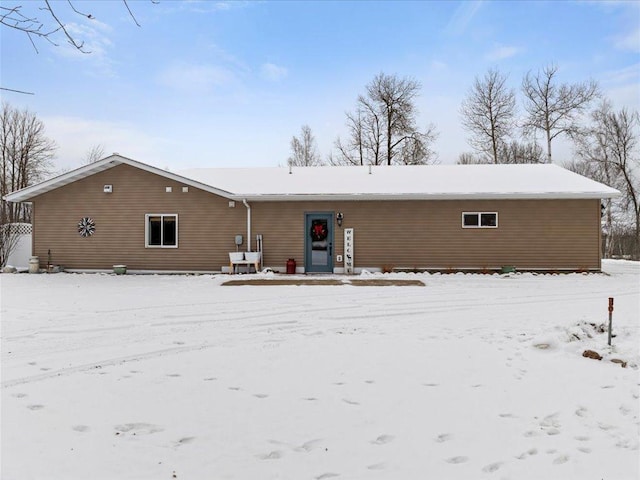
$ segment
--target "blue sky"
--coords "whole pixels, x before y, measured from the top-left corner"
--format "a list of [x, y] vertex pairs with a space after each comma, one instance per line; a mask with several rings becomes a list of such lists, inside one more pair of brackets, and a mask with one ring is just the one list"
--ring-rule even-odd
[[[379, 72], [411, 77], [423, 84], [418, 104], [420, 125], [435, 124], [440, 135], [435, 145], [441, 163], [454, 163], [461, 152], [470, 151], [457, 111], [473, 80], [494, 66], [509, 75], [509, 84], [518, 89], [524, 74], [555, 62], [561, 82], [575, 82], [595, 78], [616, 107], [640, 108], [640, 2], [507, 2], [387, 2], [383, 1], [327, 2], [296, 1], [276, 2], [186, 2], [129, 0], [129, 4], [141, 27], [137, 27], [121, 2], [90, 0], [73, 4], [96, 18], [93, 22], [73, 13], [66, 2], [52, 2], [59, 16], [92, 53], [81, 55], [57, 36], [57, 47], [35, 38], [38, 54], [24, 34], [1, 27], [0, 86], [36, 93], [28, 96], [1, 91], [1, 98], [16, 107], [27, 107], [46, 123], [47, 134], [58, 143], [57, 169], [77, 168], [90, 147], [101, 143], [107, 153], [115, 152], [170, 170], [206, 166], [274, 166], [286, 164], [291, 137], [298, 134], [303, 123], [311, 126], [323, 157], [329, 154], [337, 136], [345, 133], [345, 112], [352, 109], [367, 83]], [[46, 18], [37, 8], [40, 2], [1, 1], [3, 7], [22, 3], [24, 13]], [[566, 141], [553, 152], [557, 162], [570, 157], [572, 150]]]

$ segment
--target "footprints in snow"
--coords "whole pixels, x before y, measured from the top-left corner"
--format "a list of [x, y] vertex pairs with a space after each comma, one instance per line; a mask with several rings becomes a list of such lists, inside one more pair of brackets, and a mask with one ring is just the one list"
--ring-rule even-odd
[[459, 464], [467, 462], [469, 459], [468, 457], [464, 456], [456, 456], [446, 459], [447, 464], [448, 463], [455, 464]]
[[117, 425], [114, 427], [116, 431], [116, 435], [126, 434], [127, 433], [133, 435], [146, 435], [161, 432], [164, 430], [162, 427], [156, 425], [145, 423], [129, 423], [121, 425]]
[[439, 443], [442, 443], [450, 440], [453, 439], [453, 435], [448, 433], [444, 433], [437, 436], [435, 440], [435, 441]]
[[490, 473], [494, 472], [500, 468], [502, 466], [503, 462], [494, 462], [482, 468], [482, 471], [486, 473]]
[[[41, 404], [28, 404], [30, 405], [26, 405], [26, 408], [32, 411], [36, 411], [41, 410], [45, 408], [45, 406]], [[21, 399], [28, 397], [27, 393], [18, 392], [10, 395], [14, 398]]]
[[381, 445], [383, 445], [389, 443], [395, 439], [395, 437], [391, 435], [379, 435], [375, 440], [371, 441], [372, 444]]
[[[148, 423], [139, 422], [135, 423], [129, 423], [115, 426], [114, 429], [116, 430], [115, 435], [121, 437], [129, 435], [133, 437], [139, 436], [150, 435], [164, 431], [164, 427]], [[171, 444], [174, 448], [193, 443], [197, 438], [193, 436], [186, 436], [178, 439]], [[89, 427], [85, 425], [77, 425], [71, 428], [78, 432], [83, 433], [89, 430]]]
[[184, 437], [175, 442], [174, 446], [179, 447], [179, 446], [191, 443], [197, 438], [195, 437]]
[[304, 443], [300, 446], [294, 449], [295, 451], [300, 452], [307, 452], [307, 453], [315, 449], [320, 447], [320, 443], [322, 442], [322, 439], [314, 439]]
[[[503, 464], [503, 462], [495, 462], [482, 467], [482, 471], [486, 473], [492, 473], [498, 470]], [[444, 460], [448, 463], [453, 464], [460, 464], [468, 462], [469, 458], [465, 456], [454, 456]]]
[[[308, 453], [314, 450], [321, 449], [328, 451], [328, 447], [323, 447], [324, 439], [312, 439], [296, 447], [290, 447], [294, 452], [301, 453]], [[267, 461], [276, 460], [283, 458], [286, 452], [281, 449], [273, 450], [267, 453], [257, 455], [257, 458]], [[396, 438], [392, 435], [384, 434], [369, 442], [374, 445], [385, 445], [391, 442]], [[320, 480], [339, 477], [340, 473], [330, 472], [325, 472], [312, 478], [316, 480]], [[366, 466], [367, 470], [375, 471], [387, 469], [387, 465], [384, 461]], [[288, 444], [275, 440], [268, 440], [269, 443], [282, 446]]]
[[558, 465], [566, 463], [571, 458], [567, 455], [560, 455], [554, 459], [552, 463], [555, 465]]
[[538, 451], [536, 448], [530, 448], [530, 449], [516, 457], [516, 459], [522, 460], [526, 458], [529, 456], [537, 455]]

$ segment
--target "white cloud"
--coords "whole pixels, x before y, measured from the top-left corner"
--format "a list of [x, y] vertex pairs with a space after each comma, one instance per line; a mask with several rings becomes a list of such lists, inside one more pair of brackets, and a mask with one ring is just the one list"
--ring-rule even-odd
[[59, 147], [56, 153], [55, 167], [58, 172], [65, 171], [79, 167], [87, 153], [93, 146], [100, 145], [104, 146], [105, 155], [109, 155], [114, 152], [149, 163], [159, 165], [164, 158], [165, 152], [170, 141], [165, 138], [151, 136], [133, 125], [123, 122], [112, 122], [65, 116], [42, 117], [46, 127], [46, 135], [57, 142]]
[[623, 68], [606, 72], [603, 73], [603, 82], [610, 84], [614, 84], [629, 83], [634, 84], [637, 86], [640, 81], [640, 63], [636, 63]]
[[440, 72], [447, 71], [449, 67], [447, 63], [437, 60], [432, 60], [430, 63], [430, 70], [433, 72]]
[[109, 55], [113, 45], [110, 36], [113, 30], [109, 25], [94, 19], [90, 20], [88, 19], [83, 23], [69, 23], [65, 25], [67, 31], [76, 44], [82, 46], [82, 52], [73, 46], [70, 42], [64, 35], [59, 33], [55, 39], [59, 46], [53, 46], [52, 52], [57, 55], [66, 58], [82, 61], [94, 69], [88, 72], [90, 73], [103, 76], [116, 76], [113, 67], [114, 63]]
[[251, 70], [244, 61], [220, 47], [219, 45], [212, 43], [207, 46], [208, 51], [218, 60], [222, 63], [227, 65], [235, 70], [247, 73]]
[[613, 103], [616, 108], [621, 108], [625, 106], [633, 109], [637, 109], [640, 102], [640, 94], [638, 88], [640, 81], [640, 63], [635, 63], [624, 68], [603, 73], [602, 82], [601, 82], [606, 95]]
[[518, 47], [512, 46], [498, 45], [485, 55], [485, 59], [493, 62], [502, 60], [513, 57], [521, 51]]
[[632, 51], [640, 54], [640, 27], [636, 27], [635, 30], [630, 31], [623, 35], [620, 35], [615, 38], [614, 43], [615, 47], [619, 49]]
[[466, 1], [460, 2], [453, 15], [446, 26], [446, 32], [455, 35], [460, 35], [464, 33], [482, 5], [482, 0], [474, 0], [472, 1]]
[[227, 68], [214, 65], [203, 65], [175, 64], [168, 67], [157, 76], [157, 81], [161, 84], [170, 88], [182, 91], [199, 93], [211, 91], [212, 89], [230, 84], [235, 78], [234, 73]]
[[232, 1], [222, 1], [200, 0], [188, 0], [176, 3], [170, 2], [167, 4], [175, 8], [176, 4], [179, 9], [197, 13], [208, 13], [225, 12], [234, 9], [244, 8], [250, 6], [252, 2], [236, 0]]
[[278, 81], [284, 79], [288, 74], [288, 70], [284, 67], [279, 66], [272, 63], [266, 63], [261, 66], [261, 73], [262, 77], [270, 81]]

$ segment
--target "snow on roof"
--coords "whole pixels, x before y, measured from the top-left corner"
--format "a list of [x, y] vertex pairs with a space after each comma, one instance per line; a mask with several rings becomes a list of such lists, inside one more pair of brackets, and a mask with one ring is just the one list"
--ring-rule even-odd
[[274, 200], [315, 200], [464, 199], [588, 198], [599, 199], [620, 196], [617, 190], [552, 164], [388, 166], [300, 167], [244, 168], [199, 168], [174, 173], [115, 154], [43, 182], [6, 195], [4, 199], [13, 202], [29, 201], [36, 196], [116, 166], [126, 164], [230, 199], [259, 201]]
[[209, 168], [192, 169], [179, 172], [184, 177], [233, 193], [235, 197], [253, 200], [284, 199], [392, 199], [523, 198], [611, 198], [620, 194], [617, 190], [552, 164], [516, 165], [458, 165], [346, 167], [311, 167], [239, 168], [231, 169]]

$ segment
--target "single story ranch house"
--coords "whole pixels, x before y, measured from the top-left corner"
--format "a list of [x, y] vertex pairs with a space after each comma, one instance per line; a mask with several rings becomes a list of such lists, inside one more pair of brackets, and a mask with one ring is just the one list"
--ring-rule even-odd
[[599, 271], [601, 267], [601, 200], [619, 195], [616, 190], [554, 165], [475, 165], [239, 168], [230, 169], [204, 168], [174, 173], [116, 154], [6, 196], [5, 200], [33, 204], [33, 255], [39, 257], [41, 269], [49, 262], [71, 271], [112, 270], [114, 265], [123, 264], [131, 271], [184, 272], [229, 272], [231, 251], [260, 251], [260, 266], [283, 272], [296, 261], [296, 273], [352, 273], [398, 269], [455, 270], [500, 270], [507, 266], [522, 270], [567, 271]]

